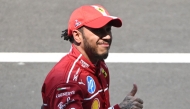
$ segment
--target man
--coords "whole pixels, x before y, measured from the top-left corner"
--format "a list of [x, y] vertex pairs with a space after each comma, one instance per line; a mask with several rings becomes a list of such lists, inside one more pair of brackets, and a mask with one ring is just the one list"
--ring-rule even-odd
[[71, 14], [68, 25], [68, 29], [63, 32], [62, 36], [65, 40], [69, 40], [72, 44], [70, 52], [59, 61], [48, 74], [44, 82], [42, 89], [43, 104], [42, 108], [45, 109], [143, 109], [143, 102], [140, 98], [136, 98], [135, 94], [137, 91], [137, 87], [134, 83], [132, 90], [125, 98], [121, 103], [116, 105], [110, 106], [109, 93], [109, 72], [104, 60], [108, 57], [108, 53], [111, 45], [112, 39], [111, 27], [122, 27], [122, 22], [119, 17], [110, 16], [108, 12], [100, 5], [85, 5], [78, 8]]

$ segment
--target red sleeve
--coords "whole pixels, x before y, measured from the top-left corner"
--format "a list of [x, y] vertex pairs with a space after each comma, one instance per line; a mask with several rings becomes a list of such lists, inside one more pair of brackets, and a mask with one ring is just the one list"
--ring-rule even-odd
[[82, 106], [83, 94], [82, 90], [77, 84], [73, 83], [68, 83], [66, 84], [62, 84], [57, 86], [52, 90], [50, 95], [48, 97], [47, 106], [48, 108], [46, 109], [83, 109]]

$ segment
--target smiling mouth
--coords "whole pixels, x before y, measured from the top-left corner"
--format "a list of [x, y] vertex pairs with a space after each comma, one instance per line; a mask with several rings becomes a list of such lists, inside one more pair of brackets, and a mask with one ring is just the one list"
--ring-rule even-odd
[[98, 44], [102, 44], [109, 45], [109, 42], [105, 41], [101, 41], [103, 42], [98, 42]]
[[99, 42], [98, 45], [100, 45], [104, 47], [109, 47], [111, 45], [107, 42]]

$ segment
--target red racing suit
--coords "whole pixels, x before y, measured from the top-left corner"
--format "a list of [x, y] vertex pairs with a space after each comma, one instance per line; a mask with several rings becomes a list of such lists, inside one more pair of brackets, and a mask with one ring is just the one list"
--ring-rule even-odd
[[61, 59], [52, 69], [48, 74], [46, 78], [42, 87], [42, 91], [43, 105], [44, 109], [119, 109], [119, 108], [118, 104], [114, 105], [115, 106], [110, 106], [109, 93], [109, 72], [107, 67], [104, 61], [102, 60], [97, 63], [96, 66], [94, 65], [88, 60], [76, 49], [74, 45], [72, 45], [70, 52]]

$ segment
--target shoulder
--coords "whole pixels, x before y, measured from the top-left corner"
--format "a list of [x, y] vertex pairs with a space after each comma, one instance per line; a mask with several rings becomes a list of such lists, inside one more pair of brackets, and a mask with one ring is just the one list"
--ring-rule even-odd
[[46, 88], [46, 90], [50, 90], [54, 88], [56, 86], [60, 84], [68, 83], [69, 82], [69, 78], [74, 75], [75, 72], [76, 74], [77, 70], [78, 70], [79, 73], [80, 69], [79, 71], [78, 69], [78, 65], [76, 64], [74, 59], [72, 59], [67, 55], [61, 59], [58, 63], [56, 63], [47, 75], [44, 81], [44, 86], [46, 86], [45, 90]]

